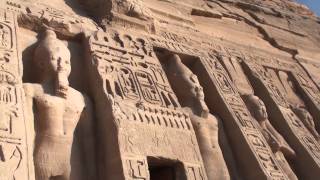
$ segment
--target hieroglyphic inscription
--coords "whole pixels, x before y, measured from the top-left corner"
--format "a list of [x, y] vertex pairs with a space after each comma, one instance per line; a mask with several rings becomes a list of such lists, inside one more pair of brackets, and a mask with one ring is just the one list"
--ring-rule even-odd
[[[245, 141], [253, 153], [252, 156], [254, 156], [259, 165], [258, 169], [262, 170], [264, 178], [279, 179], [287, 179], [287, 177], [274, 157], [272, 152], [266, 141], [258, 129], [258, 126], [251, 116], [240, 96], [236, 90], [224, 69], [218, 60], [216, 55], [212, 53], [201, 57], [201, 62], [204, 66], [210, 77], [212, 82], [214, 83], [218, 90], [221, 96], [226, 103], [229, 112], [232, 116], [237, 126], [240, 130]], [[251, 174], [246, 174], [249, 176]], [[225, 126], [228, 128], [228, 125]]]
[[106, 93], [123, 99], [124, 100], [135, 100], [133, 101], [164, 107], [178, 107], [179, 105], [178, 101], [170, 87], [168, 81], [162, 68], [155, 56], [151, 47], [149, 47], [144, 39], [134, 37], [124, 34], [121, 35], [116, 33], [113, 34], [109, 33], [98, 32], [95, 36], [90, 39], [90, 44], [93, 57], [98, 69], [99, 73], [103, 79]]
[[[270, 69], [258, 64], [253, 61], [246, 61], [245, 63], [250, 70], [252, 75], [259, 81], [261, 82], [268, 92], [268, 94], [273, 101], [274, 101], [278, 108], [280, 113], [277, 117], [277, 121], [280, 121], [279, 117], [281, 117], [281, 121], [283, 121], [285, 125], [281, 127], [288, 126], [290, 128], [286, 128], [282, 132], [286, 138], [289, 143], [296, 147], [295, 150], [300, 152], [296, 152], [301, 154], [297, 157], [298, 159], [303, 156], [309, 157], [310, 161], [309, 164], [313, 164], [313, 167], [320, 168], [320, 164], [319, 153], [319, 144], [315, 139], [310, 133], [301, 121], [293, 111], [289, 107], [286, 97], [277, 85], [273, 77], [272, 73], [275, 73]], [[306, 172], [304, 173], [308, 174], [307, 169], [309, 168], [305, 168]], [[307, 151], [299, 151], [304, 148]], [[297, 138], [291, 138], [295, 136]]]
[[0, 9], [0, 110], [0, 179], [8, 180], [15, 179], [33, 179], [32, 174], [33, 168], [29, 166], [32, 163], [29, 163], [27, 139], [26, 127], [26, 123], [24, 119], [22, 108], [22, 98], [21, 77], [21, 66], [19, 59], [16, 38], [17, 38], [16, 33], [17, 29], [16, 16], [10, 11]]
[[149, 178], [148, 165], [145, 158], [139, 158], [141, 159], [133, 158], [127, 158], [129, 159], [125, 159], [126, 163], [128, 170], [127, 168], [127, 173], [129, 176], [129, 180], [147, 180], [151, 178]]
[[187, 164], [185, 165], [187, 176], [187, 180], [204, 180], [206, 179], [204, 175], [204, 169], [202, 167], [195, 165]]
[[120, 102], [117, 102], [115, 106], [118, 110], [114, 112], [115, 116], [124, 116], [127, 122], [148, 124], [156, 126], [170, 128], [186, 130], [191, 130], [192, 128], [191, 121], [187, 113], [177, 110], [160, 107], [151, 106], [146, 104], [140, 104], [136, 105], [124, 104]]

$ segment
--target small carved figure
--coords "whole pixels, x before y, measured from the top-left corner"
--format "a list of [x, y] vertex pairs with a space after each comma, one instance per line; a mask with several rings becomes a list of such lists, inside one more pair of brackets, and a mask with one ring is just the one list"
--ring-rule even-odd
[[178, 96], [181, 101], [182, 106], [186, 106], [189, 111], [190, 117], [198, 140], [199, 146], [203, 159], [208, 177], [211, 180], [217, 179], [221, 180], [226, 179], [230, 179], [230, 177], [222, 152], [219, 145], [218, 138], [218, 131], [221, 121], [216, 117], [209, 113], [209, 110], [204, 100], [204, 95], [203, 90], [200, 84], [196, 75], [192, 73], [190, 69], [182, 63], [180, 58], [178, 55], [174, 55], [170, 60], [169, 67], [167, 68], [168, 76], [170, 82], [175, 82], [171, 84], [171, 85], [175, 92]]
[[293, 171], [291, 169], [286, 159], [294, 159], [296, 155], [293, 149], [289, 146], [285, 140], [277, 131], [272, 125], [268, 119], [268, 116], [264, 102], [258, 97], [252, 94], [248, 95], [244, 95], [244, 99], [252, 115], [258, 122], [262, 130], [262, 133], [266, 139], [271, 148], [283, 169], [289, 177], [292, 180], [297, 178]]
[[35, 51], [35, 62], [42, 71], [41, 80], [40, 84], [35, 84], [25, 83], [24, 88], [26, 95], [26, 102], [29, 108], [29, 118], [34, 118], [36, 135], [35, 136], [34, 160], [36, 176], [36, 180], [48, 180], [53, 178], [61, 180], [69, 180], [71, 167], [70, 162], [71, 151], [76, 127], [78, 127], [79, 137], [86, 163], [88, 172], [88, 179], [95, 179], [94, 140], [92, 130], [92, 108], [89, 100], [86, 96], [69, 86], [68, 77], [71, 71], [70, 62], [70, 52], [64, 43], [57, 38], [54, 31], [47, 30], [43, 39]]
[[7, 47], [9, 42], [8, 41], [8, 36], [7, 38], [8, 34], [8, 33], [4, 27], [4, 25], [3, 27], [0, 23], [0, 46], [5, 47]]

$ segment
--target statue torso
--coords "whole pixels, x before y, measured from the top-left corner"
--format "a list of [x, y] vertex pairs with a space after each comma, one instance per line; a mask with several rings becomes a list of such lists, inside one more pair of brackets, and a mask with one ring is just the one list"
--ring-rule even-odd
[[79, 120], [84, 107], [85, 107], [84, 99], [82, 94], [74, 89], [70, 87], [66, 98], [59, 97], [46, 92], [42, 86], [38, 84], [32, 84], [33, 94], [34, 108], [35, 108], [34, 112], [36, 127], [37, 134], [42, 135], [46, 135], [64, 138], [72, 138], [76, 126]]

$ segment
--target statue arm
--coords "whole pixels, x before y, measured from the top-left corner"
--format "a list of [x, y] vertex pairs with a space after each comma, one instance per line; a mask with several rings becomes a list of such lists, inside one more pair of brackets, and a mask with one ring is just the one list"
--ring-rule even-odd
[[278, 144], [281, 151], [282, 152], [287, 156], [293, 158], [296, 156], [295, 151], [290, 147], [286, 141], [270, 123], [268, 120], [267, 124], [267, 128], [271, 133], [274, 138], [277, 138], [274, 140], [276, 140]]
[[[27, 129], [28, 142], [29, 140], [28, 146], [31, 150], [28, 151], [28, 157], [32, 158], [31, 159], [31, 162], [33, 162], [33, 150], [35, 146], [36, 133], [35, 124], [34, 112], [33, 109], [35, 108], [34, 105], [34, 101], [35, 91], [32, 84], [25, 83], [24, 85], [23, 83], [24, 99], [24, 113], [25, 119], [27, 123], [26, 124], [28, 131]], [[16, 153], [20, 156], [22, 155], [19, 152], [15, 152], [12, 157], [16, 160], [17, 160], [17, 158]], [[32, 171], [34, 167], [33, 164], [30, 164], [31, 170]]]
[[[23, 83], [24, 95], [25, 95], [24, 102], [25, 106], [24, 104], [25, 113], [26, 121], [29, 123], [25, 123], [29, 126], [28, 128], [31, 135], [31, 142], [34, 143], [35, 141], [35, 130], [36, 132], [35, 125], [35, 121], [33, 109], [34, 107], [34, 102], [33, 104], [34, 98], [34, 89], [32, 85], [32, 84], [25, 83], [24, 85]], [[34, 144], [32, 144], [32, 147], [34, 147]], [[32, 157], [31, 155], [30, 157]]]
[[96, 179], [96, 155], [95, 157], [96, 151], [95, 145], [94, 129], [93, 106], [90, 100], [87, 96], [84, 96], [85, 104], [85, 106], [81, 116], [80, 122], [80, 126], [79, 130], [80, 134], [80, 141], [82, 149], [82, 151], [84, 154], [84, 158], [86, 166], [85, 168], [88, 170], [88, 179]]

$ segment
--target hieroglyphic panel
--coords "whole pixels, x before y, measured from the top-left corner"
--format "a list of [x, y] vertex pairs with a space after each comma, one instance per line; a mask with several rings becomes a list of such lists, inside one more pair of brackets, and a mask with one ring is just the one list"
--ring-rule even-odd
[[0, 158], [0, 180], [19, 179], [35, 179], [32, 176], [33, 170], [31, 161], [30, 152], [28, 152], [27, 131], [26, 123], [24, 118], [22, 106], [22, 74], [21, 63], [19, 60], [17, 41], [17, 29], [16, 16], [12, 12], [0, 9]]
[[281, 124], [280, 129], [279, 129], [285, 137], [289, 143], [294, 149], [299, 156], [297, 156], [297, 161], [306, 162], [307, 158], [309, 169], [305, 166], [300, 169], [305, 177], [312, 176], [308, 171], [311, 167], [317, 170], [312, 173], [318, 174], [320, 166], [319, 152], [320, 154], [319, 147], [320, 147], [318, 143], [294, 112], [290, 109], [284, 93], [277, 84], [274, 79], [272, 75], [272, 70], [269, 69], [253, 61], [247, 60], [245, 63], [250, 70], [253, 77], [262, 84], [267, 91], [269, 96], [276, 105], [274, 108], [277, 108], [279, 113], [275, 114], [269, 115], [275, 117], [270, 119], [276, 119], [278, 124]]
[[[235, 88], [232, 83], [224, 69], [218, 60], [216, 55], [211, 53], [208, 55], [204, 55], [200, 58], [201, 62], [206, 70], [209, 74], [211, 80], [214, 84], [218, 92], [223, 99], [226, 104], [227, 111], [231, 115], [233, 122], [225, 122], [227, 131], [229, 126], [239, 128], [241, 135], [238, 137], [243, 137], [242, 141], [245, 142], [242, 146], [246, 146], [247, 148], [251, 149], [252, 154], [250, 154], [251, 158], [254, 157], [254, 161], [249, 163], [256, 164], [255, 170], [251, 169], [251, 170], [246, 171], [246, 175], [249, 179], [254, 177], [261, 176], [258, 178], [265, 179], [289, 179], [285, 174], [276, 160], [268, 144], [259, 130], [255, 120], [253, 120], [250, 114], [236, 89]], [[240, 159], [244, 158], [242, 153], [236, 155]], [[244, 162], [243, 167], [249, 162]], [[234, 128], [232, 131], [234, 132]]]
[[160, 64], [156, 58], [151, 47], [149, 47], [144, 39], [138, 38], [131, 35], [123, 34], [119, 34], [115, 32], [109, 33], [98, 32], [95, 36], [90, 39], [90, 49], [100, 75], [103, 79], [105, 93], [113, 96], [117, 99], [121, 99], [135, 104], [139, 103], [136, 108], [143, 106], [142, 111], [148, 111], [156, 113], [164, 111], [167, 114], [172, 114], [165, 109], [179, 107], [179, 103], [170, 86], [163, 70]]

